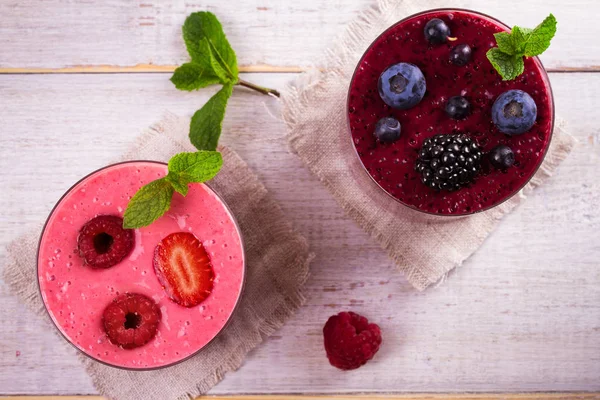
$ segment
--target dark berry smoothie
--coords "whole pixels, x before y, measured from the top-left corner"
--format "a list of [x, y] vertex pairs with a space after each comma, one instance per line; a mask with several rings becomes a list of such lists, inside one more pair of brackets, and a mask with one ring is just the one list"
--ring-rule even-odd
[[[541, 163], [550, 143], [554, 116], [552, 93], [545, 71], [537, 58], [525, 58], [525, 72], [512, 81], [504, 81], [485, 56], [486, 52], [496, 45], [493, 34], [510, 29], [490, 17], [464, 10], [435, 10], [413, 16], [394, 25], [377, 38], [360, 61], [351, 82], [348, 100], [348, 116], [353, 142], [360, 159], [369, 174], [391, 196], [408, 206], [424, 212], [443, 215], [464, 215], [491, 208], [517, 193], [530, 179]], [[480, 171], [472, 183], [455, 191], [435, 190], [425, 185], [415, 167], [423, 141], [438, 134], [461, 134], [473, 140], [484, 155], [499, 145], [508, 145], [514, 153], [514, 165], [507, 169], [497, 169], [482, 161]], [[427, 89], [422, 99], [416, 106], [405, 110], [392, 108], [383, 101], [378, 92], [378, 80], [383, 71], [399, 62], [415, 64], [424, 74]], [[510, 136], [499, 131], [492, 119], [492, 105], [501, 94], [514, 89], [528, 93], [537, 105], [537, 117], [532, 127], [524, 134]], [[424, 25], [433, 18], [439, 18], [447, 24], [456, 40], [434, 45], [424, 37]], [[383, 117], [393, 117], [402, 123], [401, 137], [391, 144], [376, 139], [374, 132], [377, 122]], [[470, 116], [459, 120], [450, 118], [445, 109], [449, 99], [454, 96], [462, 96], [470, 102]], [[450, 62], [452, 48], [467, 43], [472, 49], [471, 59], [465, 66]]]

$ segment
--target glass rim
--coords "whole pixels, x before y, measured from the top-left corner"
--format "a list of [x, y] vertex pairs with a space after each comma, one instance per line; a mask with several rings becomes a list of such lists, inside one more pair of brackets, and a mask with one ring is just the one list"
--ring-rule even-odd
[[359, 155], [353, 140], [349, 117], [350, 97], [350, 90], [354, 81], [356, 74], [366, 55], [369, 51], [385, 34], [398, 25], [410, 19], [431, 13], [442, 12], [462, 12], [474, 14], [488, 19], [496, 23], [510, 31], [511, 27], [496, 18], [481, 12], [464, 8], [435, 8], [418, 12], [405, 17], [391, 25], [387, 28], [374, 39], [364, 52], [357, 64], [350, 80], [347, 92], [346, 105], [346, 122], [349, 134], [348, 136], [355, 154], [359, 161], [363, 170], [369, 177], [379, 188], [383, 192], [397, 202], [410, 209], [428, 215], [445, 218], [453, 218], [469, 216], [490, 210], [508, 201], [524, 189], [528, 185], [539, 170], [544, 161], [553, 140], [555, 123], [555, 105], [554, 96], [548, 73], [538, 56], [530, 57], [540, 68], [550, 98], [551, 114], [550, 134], [549, 139], [537, 164], [527, 179], [517, 188], [510, 194], [502, 200], [487, 207], [474, 211], [457, 214], [452, 214], [438, 213], [421, 209], [413, 205], [408, 204], [394, 196], [381, 186], [369, 172]]
[[39, 257], [43, 237], [49, 222], [55, 211], [68, 194], [81, 183], [92, 176], [106, 169], [117, 166], [126, 164], [147, 163], [168, 166], [166, 162], [147, 160], [130, 160], [110, 164], [95, 170], [87, 174], [76, 182], [68, 189], [64, 193], [55, 204], [49, 214], [43, 226], [38, 242], [36, 257], [36, 280], [38, 291], [46, 312], [59, 334], [72, 346], [80, 353], [93, 360], [107, 366], [123, 370], [132, 371], [151, 371], [170, 367], [184, 362], [197, 355], [201, 352], [219, 336], [230, 324], [239, 307], [245, 289], [247, 273], [245, 245], [241, 229], [235, 216], [229, 206], [224, 200], [222, 196], [216, 191], [206, 182], [200, 183], [207, 187], [222, 203], [232, 219], [240, 240], [240, 245], [242, 249], [242, 278], [238, 295], [234, 306], [230, 314], [225, 323], [207, 343], [197, 350], [181, 359], [164, 365], [140, 368], [123, 366], [116, 365], [100, 359], [88, 353], [75, 344], [62, 330], [50, 311], [42, 294], [39, 271]]

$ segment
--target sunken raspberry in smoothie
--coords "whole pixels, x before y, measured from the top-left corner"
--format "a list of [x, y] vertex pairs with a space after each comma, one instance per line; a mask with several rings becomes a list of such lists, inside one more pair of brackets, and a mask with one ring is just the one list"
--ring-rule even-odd
[[[359, 62], [351, 82], [348, 97], [348, 118], [353, 144], [366, 171], [381, 188], [401, 203], [423, 212], [440, 215], [465, 215], [491, 208], [517, 193], [531, 178], [541, 164], [550, 143], [554, 117], [553, 97], [546, 72], [536, 57], [524, 58], [524, 73], [513, 80], [504, 81], [486, 57], [486, 52], [496, 45], [493, 33], [509, 31], [507, 26], [485, 15], [465, 10], [432, 10], [408, 18], [391, 27], [376, 39]], [[520, 117], [519, 127], [498, 118], [498, 110]], [[407, 96], [394, 95], [394, 91], [404, 91]]]
[[192, 184], [186, 197], [175, 194], [168, 212], [149, 226], [133, 230], [122, 230], [122, 217], [130, 198], [145, 184], [167, 174], [167, 166], [161, 163], [140, 161], [117, 164], [92, 173], [70, 189], [58, 203], [49, 217], [41, 237], [38, 255], [38, 280], [43, 301], [53, 321], [63, 335], [82, 352], [97, 360], [114, 366], [135, 369], [148, 369], [170, 365], [193, 355], [213, 339], [223, 328], [232, 315], [241, 293], [244, 279], [244, 253], [240, 233], [233, 216], [220, 198], [205, 184]]

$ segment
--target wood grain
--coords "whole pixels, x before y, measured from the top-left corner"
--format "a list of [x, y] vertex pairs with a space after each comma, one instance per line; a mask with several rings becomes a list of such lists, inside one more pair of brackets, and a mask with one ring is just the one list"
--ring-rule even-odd
[[[242, 368], [213, 389], [212, 394], [306, 393], [485, 392], [600, 390], [600, 210], [600, 183], [597, 178], [600, 165], [600, 129], [592, 116], [597, 114], [600, 74], [551, 74], [558, 112], [570, 120], [570, 130], [581, 142], [552, 179], [507, 218], [478, 251], [440, 287], [419, 293], [412, 289], [374, 242], [343, 213], [331, 196], [287, 149], [284, 125], [280, 118], [278, 101], [236, 87], [225, 118], [223, 139], [248, 161], [297, 228], [308, 238], [316, 255], [307, 289], [309, 301], [283, 329], [250, 354]], [[108, 163], [126, 149], [142, 128], [157, 120], [165, 109], [189, 116], [207, 100], [214, 90], [186, 93], [174, 91], [168, 73], [132, 74], [0, 75], [0, 180], [3, 186], [0, 197], [0, 266], [5, 262], [4, 245], [17, 235], [44, 220], [56, 200], [76, 179]], [[47, 330], [0, 285], [0, 394], [96, 394], [73, 351]], [[321, 327], [329, 315], [351, 308], [381, 325], [385, 343], [376, 358], [360, 370], [346, 373], [330, 368], [322, 349]], [[251, 74], [244, 77], [270, 87], [282, 89], [295, 74]]]
[[[72, 67], [56, 68], [0, 68], [0, 74], [71, 74], [94, 73], [144, 73], [167, 72], [172, 72], [178, 67], [175, 65], [164, 65], [138, 64], [133, 66], [90, 65], [84, 65]], [[296, 67], [292, 66], [288, 67], [264, 65], [259, 64], [257, 65], [239, 65], [239, 72], [288, 73], [297, 73], [305, 71], [308, 68]]]
[[[96, 66], [92, 65], [60, 68], [0, 68], [0, 74], [77, 74], [100, 73], [108, 73], [112, 74], [119, 73], [143, 73], [172, 72], [178, 67], [174, 65], [161, 65], [139, 64], [134, 66], [128, 67], [101, 65]], [[306, 67], [288, 67], [265, 65], [239, 65], [239, 71], [245, 73], [297, 73], [306, 72], [312, 68]], [[546, 68], [547, 72], [565, 73], [566, 72], [600, 72], [600, 66], [596, 67], [572, 67]]]
[[[0, 49], [0, 68], [52, 68], [103, 68], [107, 66], [119, 68], [134, 68], [138, 65], [152, 65], [161, 68], [180, 64], [188, 58], [181, 37], [181, 26], [187, 14], [200, 10], [210, 10], [218, 15], [242, 65], [250, 66], [267, 65], [272, 68], [305, 67], [315, 65], [323, 52], [357, 15], [376, 0], [333, 0], [283, 1], [249, 0], [221, 1], [112, 0], [108, 1], [65, 0], [5, 0], [0, 3]], [[490, 0], [463, 0], [462, 5], [494, 16], [510, 25], [533, 27], [552, 11], [559, 21], [559, 31], [551, 47], [542, 57], [546, 66], [553, 69], [574, 69], [598, 70], [600, 66], [600, 53], [594, 50], [590, 38], [600, 37], [600, 24], [595, 20], [600, 11], [600, 2], [593, 0]]]
[[[205, 396], [199, 397], [196, 399], [217, 400], [359, 400], [468, 400], [594, 400], [600, 398], [600, 393], [578, 392], [580, 393], [543, 393], [501, 394], [497, 393], [491, 394], [419, 394], [393, 395], [281, 395], [261, 395]], [[105, 398], [98, 396], [10, 396], [6, 397], [0, 397], [0, 400], [105, 400]]]

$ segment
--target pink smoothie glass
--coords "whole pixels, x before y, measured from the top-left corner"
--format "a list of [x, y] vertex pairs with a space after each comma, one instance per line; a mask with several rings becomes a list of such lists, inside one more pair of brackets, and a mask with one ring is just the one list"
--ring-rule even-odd
[[[198, 353], [222, 331], [230, 320], [240, 300], [245, 276], [245, 258], [241, 233], [233, 214], [219, 195], [206, 184], [191, 184], [186, 198], [175, 192], [169, 211], [149, 226], [134, 230], [135, 244], [130, 253], [119, 263], [107, 269], [94, 269], [84, 263], [78, 252], [77, 238], [80, 228], [89, 220], [99, 215], [114, 215], [122, 217], [129, 200], [144, 184], [167, 175], [167, 164], [150, 161], [132, 161], [107, 166], [86, 176], [65, 193], [55, 206], [47, 220], [40, 239], [37, 260], [38, 283], [43, 302], [52, 321], [64, 338], [84, 354], [99, 362], [122, 369], [141, 370], [161, 368], [178, 363]], [[190, 232], [200, 240], [210, 257], [214, 274], [213, 289], [207, 299], [195, 307], [183, 307], [171, 300], [161, 285], [154, 271], [153, 258], [156, 245], [165, 237], [173, 232]], [[139, 293], [154, 300], [162, 313], [156, 336], [145, 345], [132, 349], [124, 349], [110, 342], [103, 328], [102, 317], [104, 308], [117, 296], [124, 293]]]

